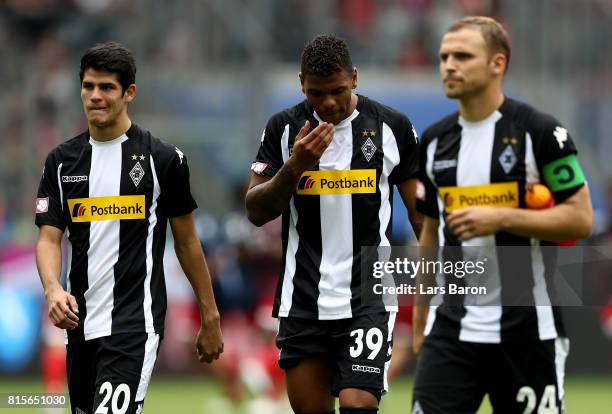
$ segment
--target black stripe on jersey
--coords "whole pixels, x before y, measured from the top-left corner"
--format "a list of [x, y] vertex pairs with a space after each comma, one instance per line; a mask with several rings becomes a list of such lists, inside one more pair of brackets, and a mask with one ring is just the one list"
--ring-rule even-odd
[[[361, 300], [361, 274], [362, 246], [378, 246], [381, 242], [379, 231], [380, 226], [379, 209], [382, 197], [378, 185], [376, 193], [368, 194], [352, 194], [351, 198], [352, 210], [353, 250], [353, 259], [351, 289], [351, 309], [352, 315], [363, 310]], [[382, 124], [376, 123], [374, 118], [359, 116], [352, 121], [353, 151], [350, 169], [376, 169], [377, 183], [380, 183], [384, 158], [383, 149]], [[368, 137], [376, 147], [376, 152], [369, 162], [361, 149], [367, 139], [360, 134], [364, 130], [376, 132], [374, 136]], [[391, 241], [390, 226], [385, 230], [387, 239]], [[365, 263], [363, 268], [371, 268], [372, 264]]]
[[153, 255], [152, 272], [150, 284], [151, 284], [152, 305], [152, 313], [155, 332], [159, 334], [163, 339], [165, 317], [167, 306], [167, 301], [166, 288], [163, 265], [163, 259], [166, 241], [167, 218], [161, 215], [161, 209], [157, 208], [158, 220], [154, 230], [153, 239], [152, 252], [162, 252], [157, 255]]
[[[464, 299], [464, 295], [445, 295], [443, 305], [437, 308], [436, 312], [444, 317], [437, 318], [432, 330], [431, 334], [449, 333], [454, 337], [458, 337], [461, 329], [461, 321], [466, 313], [466, 309], [463, 303]], [[454, 132], [446, 136], [444, 140], [439, 139], [434, 156], [434, 166], [436, 161], [445, 160], [458, 160], [461, 137], [461, 127], [458, 126]], [[462, 244], [446, 224], [443, 229], [444, 237], [444, 246], [450, 247], [449, 249], [443, 248], [442, 256], [444, 261], [461, 261], [463, 255], [457, 247]], [[432, 166], [432, 171], [437, 187], [453, 186], [457, 186], [457, 166], [436, 171]], [[465, 286], [464, 279], [458, 279], [453, 282], [460, 286]], [[445, 222], [447, 214], [444, 209], [444, 201], [443, 199], [442, 214]], [[446, 290], [448, 291], [451, 279], [446, 277]]]
[[280, 277], [276, 285], [275, 296], [272, 315], [277, 318], [278, 317], [281, 304], [282, 296], [282, 288], [284, 282], [289, 279], [285, 279], [284, 271], [286, 267], [286, 263], [288, 244], [290, 216], [290, 209], [289, 207], [282, 213], [282, 229], [281, 233], [282, 243], [282, 258], [280, 272]]
[[[454, 131], [445, 137], [445, 139], [438, 139], [434, 156], [433, 165], [435, 166], [435, 161], [446, 161], [453, 160], [458, 161], [458, 157], [460, 148], [461, 134], [461, 128], [458, 124]], [[437, 187], [457, 186], [457, 166], [441, 169], [437, 171], [432, 166], [432, 173]], [[460, 246], [461, 243], [452, 231], [445, 225], [443, 229], [444, 237], [444, 244], [450, 246]], [[444, 207], [444, 194], [443, 196], [441, 209], [444, 220], [446, 220], [446, 213]]]
[[[293, 197], [295, 208], [298, 213], [298, 218], [296, 227], [297, 233], [300, 237], [297, 251], [295, 255], [296, 267], [293, 282], [294, 286], [291, 309], [289, 311], [289, 316], [300, 316], [293, 313], [297, 309], [318, 309], [319, 284], [321, 277], [319, 270], [322, 258], [321, 224], [320, 205], [320, 196], [304, 195], [300, 196], [294, 193]], [[288, 144], [291, 149], [299, 130], [290, 125]], [[317, 127], [318, 122], [313, 116], [309, 116], [311, 130]], [[290, 276], [283, 275], [283, 280], [290, 281]], [[311, 169], [315, 171], [319, 170], [318, 164]], [[300, 215], [299, 212], [306, 212]], [[304, 240], [309, 240], [308, 244]]]
[[[67, 217], [69, 236], [72, 251], [71, 256], [70, 272], [68, 276], [70, 283], [70, 293], [76, 298], [79, 312], [79, 324], [75, 330], [66, 330], [69, 342], [85, 340], [84, 331], [84, 322], [87, 316], [87, 307], [85, 301], [85, 293], [89, 288], [87, 275], [88, 271], [88, 252], [90, 245], [90, 222], [81, 222], [73, 223], [71, 217], [67, 202], [64, 205], [64, 211]], [[80, 153], [78, 162], [64, 163], [64, 165], [74, 165], [73, 170], [63, 170], [61, 175], [90, 176], [92, 149], [88, 143], [82, 146], [84, 150]], [[89, 197], [89, 180], [76, 183], [62, 183], [63, 190], [65, 199]], [[80, 139], [87, 141], [88, 137], [84, 133]]]
[[[143, 145], [142, 138], [132, 134], [122, 145], [120, 191], [121, 196], [138, 195], [145, 194], [145, 219], [139, 220], [120, 220], [119, 255], [114, 267], [115, 281], [113, 291], [114, 305], [112, 311], [112, 332], [116, 333], [132, 331], [142, 329], [145, 324], [143, 308], [144, 296], [144, 283], [146, 275], [146, 262], [147, 254], [145, 241], [147, 237], [150, 211], [152, 196], [152, 191], [143, 191], [147, 189], [153, 189], [153, 178], [150, 170], [150, 166], [148, 146]], [[134, 181], [130, 176], [130, 171], [138, 164], [144, 171], [141, 181], [136, 186]], [[144, 155], [145, 160], [141, 160], [140, 155]], [[136, 154], [136, 160], [131, 159]], [[139, 242], [134, 244], [133, 240]]]
[[[530, 239], [525, 237], [499, 231], [495, 236], [501, 291], [501, 303], [507, 306], [502, 306], [501, 325], [500, 333], [502, 343], [510, 338], [519, 338], [528, 335], [538, 340], [538, 319], [535, 307], [523, 306], [534, 304], [533, 288], [534, 284]], [[492, 153], [490, 182], [518, 181], [519, 193], [519, 200], [523, 200], [526, 177], [526, 140], [525, 131], [520, 131], [514, 126], [510, 117], [506, 116], [496, 122]], [[504, 171], [500, 160], [507, 149], [511, 148], [517, 159], [509, 172]], [[503, 246], [524, 246], [524, 248], [507, 248]], [[512, 306], [512, 304], [521, 304], [521, 307]]]

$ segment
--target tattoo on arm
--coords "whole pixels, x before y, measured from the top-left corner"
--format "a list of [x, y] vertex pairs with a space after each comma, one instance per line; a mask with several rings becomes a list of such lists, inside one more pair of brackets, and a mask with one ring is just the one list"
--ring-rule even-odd
[[286, 163], [271, 180], [257, 185], [253, 187], [248, 191], [246, 199], [246, 205], [250, 220], [257, 225], [262, 225], [276, 218], [286, 209], [298, 183], [300, 175], [288, 165]]

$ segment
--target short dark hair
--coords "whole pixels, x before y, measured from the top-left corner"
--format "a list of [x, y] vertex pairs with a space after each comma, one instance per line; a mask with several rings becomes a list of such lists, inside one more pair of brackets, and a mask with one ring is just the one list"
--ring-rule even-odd
[[467, 16], [457, 21], [449, 28], [447, 32], [455, 32], [468, 27], [479, 29], [484, 39], [488, 49], [488, 56], [491, 57], [496, 53], [503, 53], [506, 57], [506, 71], [510, 62], [511, 49], [509, 37], [508, 33], [500, 23], [491, 17], [481, 16]]
[[81, 83], [83, 80], [84, 74], [87, 69], [103, 70], [116, 74], [124, 92], [130, 85], [135, 83], [136, 67], [135, 60], [131, 51], [121, 44], [114, 42], [106, 42], [97, 44], [87, 50], [81, 59], [80, 70], [79, 74]]
[[353, 69], [352, 62], [347, 44], [344, 40], [334, 35], [323, 34], [316, 37], [305, 45], [301, 57], [301, 72], [303, 76], [310, 74], [323, 77], [329, 76], [332, 74], [343, 70], [351, 73]]

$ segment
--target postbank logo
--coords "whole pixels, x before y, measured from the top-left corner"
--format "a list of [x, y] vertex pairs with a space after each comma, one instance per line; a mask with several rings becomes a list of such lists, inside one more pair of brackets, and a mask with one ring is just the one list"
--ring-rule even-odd
[[474, 186], [448, 187], [439, 187], [439, 193], [444, 205], [445, 212], [450, 213], [459, 209], [475, 206], [504, 207], [511, 207], [515, 208], [519, 206], [518, 182], [506, 182], [504, 183], [498, 183]]
[[111, 220], [140, 219], [145, 219], [145, 195], [137, 195], [135, 196], [117, 196], [71, 199], [67, 200], [72, 221], [75, 222], [87, 222]]
[[368, 169], [366, 170], [345, 170], [323, 171], [308, 171], [302, 175], [298, 183], [297, 190], [297, 195], [314, 195], [337, 194], [359, 194], [376, 193], [377, 187], [376, 169]]

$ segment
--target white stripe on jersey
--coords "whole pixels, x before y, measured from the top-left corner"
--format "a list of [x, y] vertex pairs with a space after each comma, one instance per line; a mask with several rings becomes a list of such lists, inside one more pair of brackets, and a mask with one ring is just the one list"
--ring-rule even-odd
[[525, 160], [526, 172], [526, 181], [529, 183], [537, 183], [540, 181], [540, 177], [533, 150], [533, 144], [530, 133], [526, 132], [525, 142], [526, 148]]
[[155, 333], [152, 309], [151, 281], [153, 266], [153, 244], [154, 232], [158, 220], [156, 215], [157, 203], [160, 193], [160, 188], [156, 172], [154, 160], [152, 156], [150, 156], [150, 166], [154, 182], [152, 200], [150, 210], [149, 223], [146, 244], [146, 275], [144, 283], [144, 298], [143, 303], [145, 323], [145, 331], [148, 333]]
[[[436, 182], [433, 172], [433, 164], [438, 143], [438, 138], [434, 138], [428, 145], [426, 150], [427, 152], [426, 169], [425, 171], [429, 179], [432, 183]], [[436, 198], [438, 210], [440, 212], [438, 230], [438, 239], [440, 244], [442, 244], [444, 239], [443, 229], [444, 227], [444, 221], [442, 213], [443, 213], [439, 206], [444, 205], [441, 199], [439, 194], [437, 194]]]
[[[320, 273], [318, 307], [319, 319], [339, 319], [352, 317], [351, 301], [352, 295], [351, 287], [353, 260], [353, 242], [346, 242], [353, 240], [352, 194], [327, 194], [319, 197], [320, 206], [322, 254], [319, 269]], [[356, 108], [350, 116], [335, 126], [334, 138], [319, 160], [319, 170], [350, 170], [353, 151], [353, 141], [352, 120], [360, 113]], [[321, 122], [316, 112], [314, 117]]]
[[61, 170], [63, 166], [63, 163], [60, 163], [57, 170], [57, 176], [59, 192], [59, 201], [61, 206], [62, 212], [63, 210], [63, 191], [61, 179]]
[[536, 304], [535, 308], [537, 316], [539, 336], [540, 340], [545, 340], [557, 338], [557, 333], [554, 319], [553, 310], [547, 290], [547, 285], [544, 277], [545, 267], [539, 239], [531, 239], [531, 256], [534, 280], [533, 293], [534, 300]]
[[[438, 138], [434, 138], [427, 146], [426, 173], [429, 179], [432, 183], [436, 182], [433, 172], [433, 164], [438, 143]], [[425, 328], [424, 334], [429, 335], [433, 326], [436, 316], [437, 305], [430, 305]], [[439, 193], [436, 197], [437, 202], [440, 213], [438, 229], [438, 240], [440, 245], [443, 245], [444, 241], [444, 236], [443, 232], [444, 224], [444, 220], [442, 215], [442, 211], [439, 206], [443, 204], [440, 199]], [[437, 303], [439, 295], [431, 299], [433, 303]]]
[[[388, 331], [387, 342], [391, 343], [393, 336], [393, 332], [396, 320], [397, 312], [391, 311], [393, 312], [389, 312], [388, 326], [387, 327]], [[385, 362], [384, 366], [383, 385], [383, 391], [384, 393], [388, 392], [388, 372], [391, 362], [391, 357], [389, 360]], [[392, 346], [390, 343], [387, 354], [390, 357], [392, 353]]]
[[[536, 310], [538, 321], [539, 338], [543, 340], [556, 338], [557, 334], [552, 309], [550, 306], [550, 298], [548, 295], [546, 282], [544, 276], [545, 268], [539, 239], [531, 239], [531, 251], [534, 281], [533, 293], [536, 305]], [[525, 157], [526, 175], [526, 181], [529, 183], [538, 183], [540, 178], [533, 150], [533, 142], [530, 134], [526, 131], [526, 153]], [[539, 305], [549, 305], [547, 306], [537, 306]]]
[[[382, 173], [380, 177], [379, 188], [381, 201], [378, 215], [379, 219], [379, 231], [380, 241], [379, 246], [390, 246], [390, 242], [386, 235], [386, 230], [388, 229], [391, 218], [392, 210], [390, 201], [390, 193], [393, 188], [389, 185], [388, 178], [392, 171], [400, 162], [400, 156], [395, 135], [389, 126], [383, 122], [382, 127], [383, 162]], [[395, 295], [383, 295], [383, 301], [387, 311], [398, 311]], [[378, 248], [379, 254], [378, 261], [385, 261], [389, 260], [390, 254], [390, 249], [384, 249], [385, 257], [380, 257], [382, 250]]]
[[[108, 220], [106, 221], [91, 221], [90, 226], [90, 246], [88, 252], [88, 288], [84, 295], [87, 309], [87, 314], [84, 325], [84, 332], [85, 340], [110, 335], [112, 328], [113, 290], [115, 281], [114, 276], [114, 267], [119, 257], [120, 233], [120, 220]], [[90, 139], [92, 149], [91, 168], [89, 178], [89, 197], [120, 196], [122, 148], [121, 144], [128, 139], [125, 134], [120, 137], [108, 142], [100, 142]]]
[[159, 344], [159, 335], [150, 333], [145, 344], [145, 349], [143, 365], [141, 372], [141, 376], [136, 393], [135, 402], [140, 402], [144, 400], [151, 377], [152, 372], [157, 356], [157, 351]]
[[561, 401], [561, 412], [565, 412], [564, 389], [565, 366], [566, 360], [568, 356], [570, 348], [570, 340], [567, 338], [560, 338], [555, 339], [555, 360], [557, 383], [557, 390], [559, 398]]
[[[292, 197], [289, 204], [290, 210], [290, 214], [288, 234], [288, 240], [285, 261], [285, 268], [282, 277], [282, 285], [281, 302], [279, 310], [279, 316], [284, 317], [288, 316], [291, 307], [294, 288], [293, 281], [296, 269], [296, 261], [295, 257], [299, 244], [299, 236], [296, 229], [298, 218], [297, 211], [295, 207], [293, 197]], [[289, 157], [289, 147], [288, 143], [289, 133], [289, 124], [286, 124], [281, 139], [281, 144], [283, 163], [287, 161]]]
[[384, 153], [383, 164], [383, 171], [380, 178], [379, 187], [381, 195], [381, 203], [379, 212], [380, 230], [380, 246], [390, 246], [390, 243], [386, 236], [386, 232], [391, 218], [391, 212], [390, 195], [391, 187], [389, 186], [388, 177], [392, 171], [400, 162], [400, 156], [395, 135], [389, 126], [383, 122], [382, 127], [383, 155]]
[[[459, 123], [462, 127], [462, 137], [457, 162], [457, 186], [465, 186], [490, 184], [491, 156], [495, 134], [495, 124], [503, 115], [498, 111], [496, 111], [480, 122], [471, 123], [459, 117]], [[502, 311], [501, 306], [466, 306], [466, 315], [462, 318], [459, 339], [464, 341], [490, 343], [501, 343], [500, 327]], [[495, 235], [483, 237], [477, 237], [461, 243], [464, 246], [495, 246]], [[492, 269], [498, 269], [495, 249], [489, 249], [488, 267]], [[500, 285], [499, 272], [489, 272], [489, 278], [496, 277], [491, 283], [496, 286]], [[469, 294], [465, 297], [469, 301]]]

